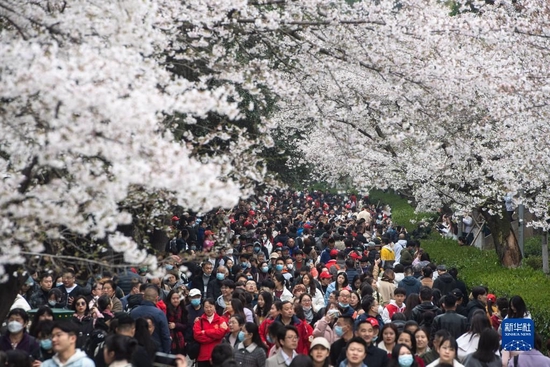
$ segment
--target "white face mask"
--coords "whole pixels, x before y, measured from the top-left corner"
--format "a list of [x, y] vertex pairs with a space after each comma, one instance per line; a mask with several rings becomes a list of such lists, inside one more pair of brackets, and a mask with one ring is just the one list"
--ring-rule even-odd
[[20, 322], [16, 321], [10, 321], [8, 324], [8, 329], [10, 333], [16, 333], [20, 332], [23, 328], [23, 326]]
[[292, 270], [294, 266], [292, 265], [294, 264], [288, 264], [287, 267], [288, 270]]
[[53, 307], [54, 306], [55, 306], [57, 302], [55, 301], [50, 301], [52, 300], [48, 301], [48, 304]]

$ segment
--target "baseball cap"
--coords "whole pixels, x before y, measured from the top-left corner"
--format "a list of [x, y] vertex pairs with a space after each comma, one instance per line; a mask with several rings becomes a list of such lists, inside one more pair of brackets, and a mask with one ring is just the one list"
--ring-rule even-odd
[[497, 302], [496, 301], [496, 296], [493, 294], [488, 294], [487, 296], [487, 300], [489, 300], [493, 303]]
[[451, 293], [457, 298], [463, 298], [464, 296], [464, 295], [460, 289], [456, 288], [454, 289], [453, 289]]
[[330, 343], [323, 337], [317, 337], [313, 339], [310, 346], [310, 350], [319, 345], [321, 345], [322, 346], [328, 350], [330, 350]]
[[210, 230], [206, 230], [204, 233], [205, 236], [213, 235], [213, 232]]
[[274, 253], [271, 253], [270, 257], [271, 259], [275, 259], [279, 258], [279, 256], [276, 252], [272, 252]]
[[332, 249], [329, 254], [330, 254], [331, 257], [335, 256], [334, 257], [338, 255], [338, 250], [336, 249]]
[[365, 320], [369, 323], [370, 323], [373, 328], [379, 328], [379, 325], [378, 320], [372, 317], [369, 317]]
[[201, 296], [201, 294], [200, 290], [196, 289], [191, 289], [189, 293], [189, 295], [190, 297]]
[[436, 268], [436, 270], [441, 271], [447, 271], [446, 265], [438, 265]]
[[332, 278], [332, 276], [329, 272], [325, 271], [323, 271], [322, 273], [321, 271], [320, 277], [321, 279], [325, 279]]

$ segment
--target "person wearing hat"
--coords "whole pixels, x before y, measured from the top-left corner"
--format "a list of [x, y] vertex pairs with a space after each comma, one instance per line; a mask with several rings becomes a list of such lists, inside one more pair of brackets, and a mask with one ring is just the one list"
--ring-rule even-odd
[[327, 291], [328, 290], [328, 286], [332, 283], [333, 279], [332, 275], [327, 271], [322, 271], [319, 276], [319, 280], [321, 289], [324, 295]]
[[447, 271], [447, 267], [444, 265], [438, 265], [436, 269], [438, 274], [438, 278], [434, 280], [433, 289], [439, 289], [442, 295], [445, 295], [449, 293], [454, 289], [457, 288], [456, 282], [454, 278]]
[[463, 304], [463, 300], [464, 296], [463, 292], [458, 288], [454, 288], [456, 289], [453, 289], [452, 294], [456, 297], [457, 301], [457, 305], [456, 310], [457, 313], [467, 317], [467, 313], [466, 308]]
[[313, 362], [313, 367], [328, 367], [329, 365], [330, 343], [323, 337], [317, 337], [312, 340], [309, 351], [309, 355]]

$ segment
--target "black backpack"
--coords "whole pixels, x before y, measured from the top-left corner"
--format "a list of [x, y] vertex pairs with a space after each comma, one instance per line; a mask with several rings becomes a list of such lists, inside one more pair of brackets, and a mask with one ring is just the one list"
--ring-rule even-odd
[[99, 329], [94, 329], [86, 341], [83, 349], [89, 358], [94, 359], [98, 352], [107, 335], [106, 331]]

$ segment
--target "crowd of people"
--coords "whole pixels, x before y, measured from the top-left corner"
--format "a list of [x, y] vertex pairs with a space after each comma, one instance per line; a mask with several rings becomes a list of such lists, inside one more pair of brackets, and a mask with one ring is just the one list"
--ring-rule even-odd
[[[550, 359], [541, 353], [542, 340], [537, 336], [534, 351], [508, 353], [500, 348], [501, 323], [504, 318], [531, 318], [521, 296], [497, 297], [481, 285], [468, 290], [455, 269], [433, 263], [420, 242], [392, 221], [391, 208], [363, 197], [316, 192], [286, 192], [252, 198], [230, 211], [220, 211], [199, 217], [192, 213], [176, 213], [172, 218], [172, 233], [160, 260], [167, 273], [161, 278], [147, 276], [147, 268], [130, 268], [115, 274], [104, 272], [78, 285], [78, 269], [66, 268], [57, 276], [47, 269], [37, 269], [22, 288], [6, 319], [6, 328], [0, 340], [0, 365], [44, 367], [185, 365], [194, 364], [198, 367], [234, 367], [243, 365], [261, 367], [311, 366], [320, 367], [425, 367], [448, 366], [485, 367], [550, 366]], [[58, 318], [68, 312], [71, 317], [63, 320]]]

